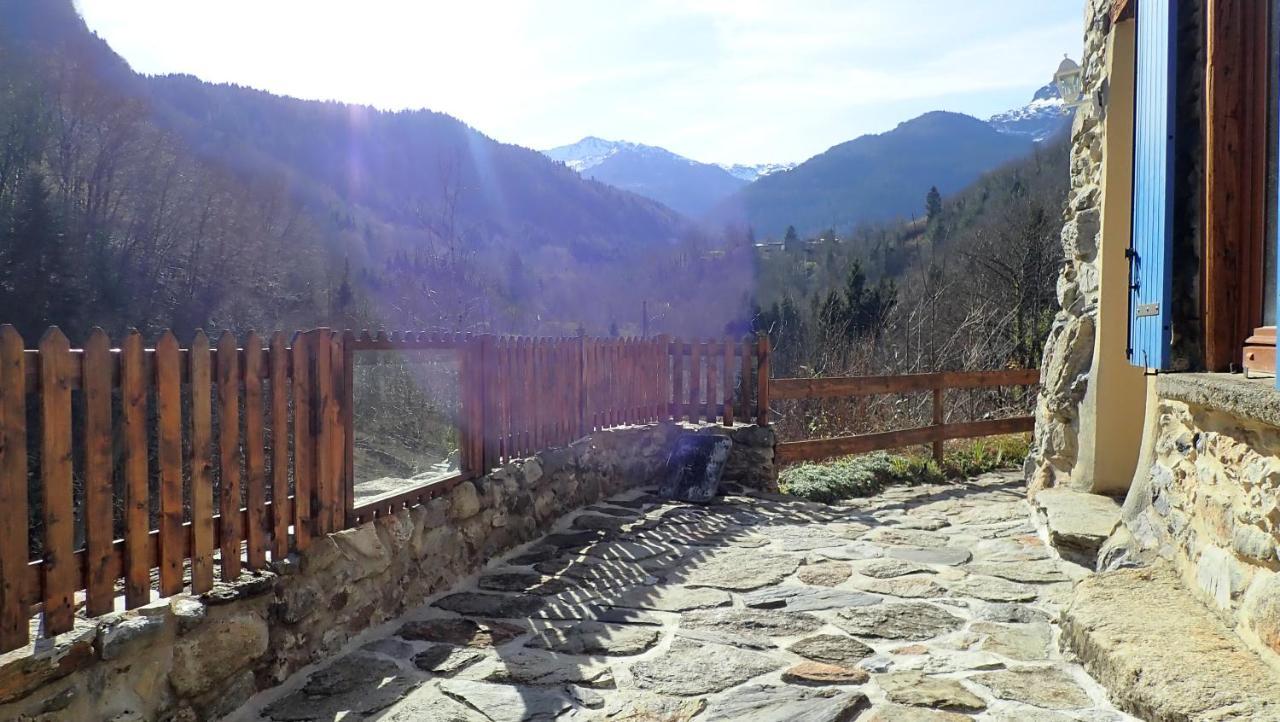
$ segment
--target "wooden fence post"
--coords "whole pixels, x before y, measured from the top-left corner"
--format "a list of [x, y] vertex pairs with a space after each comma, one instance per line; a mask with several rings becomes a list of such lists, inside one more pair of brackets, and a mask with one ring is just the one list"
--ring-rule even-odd
[[[944, 409], [945, 388], [941, 385], [933, 389], [933, 399], [932, 403], [933, 421], [934, 426], [940, 428], [944, 423], [945, 416]], [[933, 454], [934, 458], [940, 469], [944, 459], [944, 440], [940, 438], [933, 442]]]
[[770, 340], [766, 334], [760, 334], [757, 339], [757, 354], [758, 358], [757, 379], [757, 425], [766, 427], [769, 423], [769, 393], [770, 371]]

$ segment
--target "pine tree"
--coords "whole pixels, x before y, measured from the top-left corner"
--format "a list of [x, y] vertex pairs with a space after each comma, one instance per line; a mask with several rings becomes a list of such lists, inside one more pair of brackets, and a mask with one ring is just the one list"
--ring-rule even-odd
[[926, 212], [928, 221], [933, 221], [942, 210], [942, 201], [940, 193], [936, 186], [932, 186], [928, 192], [926, 198]]

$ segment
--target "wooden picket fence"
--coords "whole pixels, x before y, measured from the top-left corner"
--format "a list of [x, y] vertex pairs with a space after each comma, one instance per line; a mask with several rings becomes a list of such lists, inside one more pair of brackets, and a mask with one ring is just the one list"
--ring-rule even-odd
[[[92, 617], [182, 592], [208, 593], [217, 579], [231, 580], [308, 546], [312, 538], [420, 504], [507, 461], [568, 443], [602, 429], [667, 420], [732, 424], [742, 420], [768, 426], [771, 400], [932, 391], [936, 423], [926, 428], [779, 444], [778, 460], [786, 462], [932, 442], [940, 454], [941, 440], [1028, 430], [1029, 417], [944, 424], [941, 402], [945, 389], [1035, 384], [1036, 371], [922, 374], [912, 376], [770, 380], [768, 337], [717, 340], [504, 337], [466, 334], [335, 332], [328, 329], [242, 338], [223, 331], [214, 343], [199, 331], [186, 348], [167, 330], [150, 349], [135, 330], [115, 344], [99, 329], [78, 350], [54, 327], [31, 350], [11, 326], [0, 326], [0, 653], [28, 645], [33, 618], [45, 637], [71, 630], [77, 613]], [[426, 349], [452, 351], [458, 363], [460, 472], [410, 489], [354, 503], [353, 357], [365, 351], [409, 352]]]
[[[150, 349], [135, 330], [114, 346], [107, 334], [95, 329], [79, 350], [55, 327], [31, 350], [13, 327], [0, 325], [0, 653], [29, 644], [31, 621], [39, 615], [41, 637], [71, 630], [77, 610], [89, 618], [185, 591], [207, 593], [218, 579], [231, 580], [308, 546], [312, 537], [365, 522], [439, 495], [498, 464], [611, 427], [664, 420], [719, 421], [731, 425], [740, 417], [768, 423], [768, 339], [692, 341], [669, 339], [530, 338], [418, 333], [336, 333], [327, 329], [270, 336], [219, 334], [215, 346], [200, 332], [186, 348], [167, 330]], [[353, 357], [363, 351], [412, 351], [421, 349], [453, 350], [459, 362], [461, 471], [453, 476], [355, 505], [353, 489]]]

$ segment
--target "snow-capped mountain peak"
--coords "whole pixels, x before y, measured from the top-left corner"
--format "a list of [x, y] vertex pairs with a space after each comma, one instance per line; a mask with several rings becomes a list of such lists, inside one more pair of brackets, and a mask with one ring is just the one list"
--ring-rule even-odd
[[729, 165], [725, 164], [717, 164], [724, 170], [735, 177], [750, 182], [762, 177], [778, 172], [790, 170], [795, 167], [796, 163], [765, 163], [752, 165], [738, 164]]
[[1066, 105], [1054, 84], [1050, 83], [1037, 90], [1030, 102], [1025, 106], [996, 114], [989, 119], [988, 123], [998, 131], [1002, 133], [1029, 137], [1038, 142], [1045, 140], [1056, 133], [1069, 123], [1073, 110]]

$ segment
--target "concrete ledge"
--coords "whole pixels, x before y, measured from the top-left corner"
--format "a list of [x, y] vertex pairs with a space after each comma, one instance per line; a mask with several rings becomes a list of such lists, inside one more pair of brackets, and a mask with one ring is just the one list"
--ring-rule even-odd
[[1187, 592], [1169, 566], [1162, 564], [1153, 567], [1106, 572], [1081, 580], [1062, 619], [1062, 644], [1076, 653], [1090, 673], [1107, 688], [1114, 703], [1120, 708], [1150, 722], [1204, 722], [1223, 720], [1280, 721], [1280, 690], [1275, 683], [1279, 675], [1243, 644], [1221, 621]]
[[1237, 417], [1256, 421], [1280, 428], [1280, 390], [1276, 389], [1274, 379], [1248, 379], [1239, 374], [1207, 373], [1174, 373], [1158, 375], [1156, 389], [1158, 397], [1180, 401], [1192, 405], [1217, 410]]

